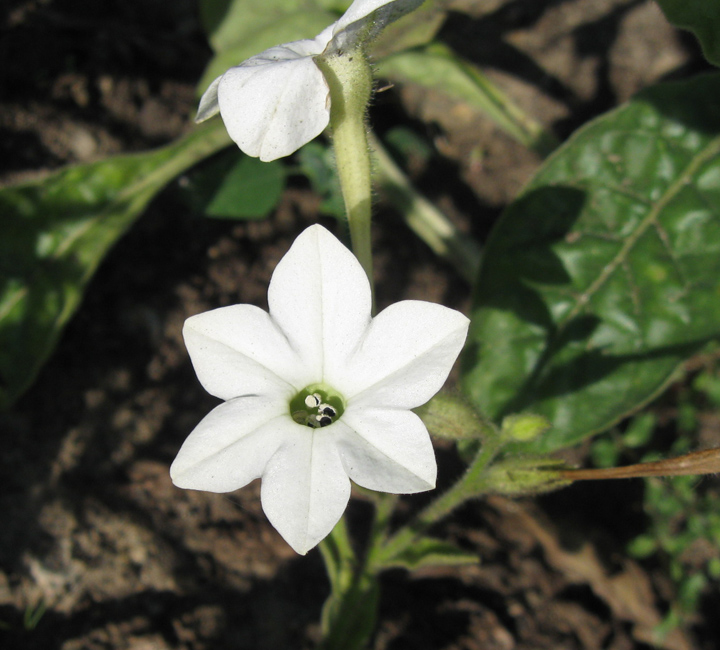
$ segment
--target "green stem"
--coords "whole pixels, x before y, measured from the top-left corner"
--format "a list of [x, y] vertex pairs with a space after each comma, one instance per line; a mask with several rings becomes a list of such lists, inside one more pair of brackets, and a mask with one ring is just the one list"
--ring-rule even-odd
[[331, 105], [330, 122], [334, 152], [348, 220], [353, 251], [363, 267], [372, 286], [373, 282], [371, 240], [371, 164], [365, 124], [365, 113], [372, 89], [372, 78], [369, 64], [360, 50], [315, 59], [329, 84]]
[[411, 521], [401, 529], [380, 548], [374, 549], [370, 556], [369, 569], [378, 572], [386, 564], [414, 542], [419, 536], [466, 500], [480, 496], [486, 488], [484, 477], [487, 468], [504, 443], [499, 435], [486, 440], [467, 472], [447, 491], [432, 502]]
[[480, 247], [468, 234], [460, 232], [452, 222], [429, 201], [417, 192], [409, 180], [377, 138], [371, 134], [369, 138], [376, 163], [377, 183], [384, 198], [397, 209], [408, 226], [439, 256], [454, 266], [460, 275], [470, 284], [475, 281], [480, 264]]

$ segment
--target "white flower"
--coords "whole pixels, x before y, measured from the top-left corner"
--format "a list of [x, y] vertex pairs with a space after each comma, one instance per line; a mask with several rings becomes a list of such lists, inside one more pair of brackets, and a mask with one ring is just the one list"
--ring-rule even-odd
[[350, 494], [350, 480], [368, 489], [396, 493], [414, 493], [434, 488], [437, 467], [429, 435], [421, 419], [410, 410], [425, 403], [440, 389], [464, 343], [469, 323], [467, 317], [447, 307], [422, 301], [401, 301], [371, 318], [371, 290], [365, 273], [354, 255], [324, 228], [315, 224], [302, 233], [275, 269], [268, 291], [269, 314], [254, 305], [231, 305], [188, 318], [182, 331], [198, 378], [207, 391], [225, 401], [200, 422], [184, 443], [169, 471], [177, 487], [229, 493], [262, 476], [261, 498], [264, 511], [275, 528], [298, 553], [305, 554], [331, 531], [345, 510]]
[[341, 51], [352, 51], [373, 38], [387, 24], [419, 6], [423, 0], [355, 0], [343, 16], [313, 39], [300, 40], [272, 47], [232, 68], [213, 81], [201, 98], [196, 121], [201, 122], [220, 112], [230, 136], [246, 154], [268, 161], [289, 155], [319, 135], [329, 123], [330, 105], [328, 84], [313, 58], [320, 56], [330, 56]]

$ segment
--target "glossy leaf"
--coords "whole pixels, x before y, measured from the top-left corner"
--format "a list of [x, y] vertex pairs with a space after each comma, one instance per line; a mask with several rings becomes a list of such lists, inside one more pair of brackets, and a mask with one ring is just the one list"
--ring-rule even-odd
[[541, 452], [566, 447], [606, 428], [647, 402], [665, 387], [682, 361], [720, 333], [720, 74], [685, 82], [662, 85], [639, 94], [633, 101], [585, 127], [551, 157], [501, 219], [489, 241], [481, 267], [473, 312], [473, 323], [464, 360], [464, 388], [486, 416], [495, 419], [524, 409], [546, 416], [553, 428], [530, 448]]
[[705, 57], [712, 63], [720, 67], [720, 0], [658, 0], [658, 3], [670, 22], [681, 28], [689, 30], [699, 39]]
[[230, 142], [221, 123], [213, 123], [197, 129], [188, 136], [167, 147], [148, 153], [116, 157], [94, 163], [61, 169], [42, 180], [0, 189], [0, 211], [2, 215], [0, 243], [0, 408], [6, 407], [27, 388], [53, 349], [63, 328], [79, 304], [84, 288], [107, 251], [132, 224], [155, 194], [168, 182], [185, 169]]

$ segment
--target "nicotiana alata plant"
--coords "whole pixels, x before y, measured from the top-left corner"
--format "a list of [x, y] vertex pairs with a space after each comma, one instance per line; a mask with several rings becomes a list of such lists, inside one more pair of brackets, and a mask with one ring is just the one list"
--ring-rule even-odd
[[[486, 494], [535, 494], [580, 480], [717, 472], [718, 451], [704, 450], [672, 459], [623, 468], [575, 470], [550, 455], [608, 429], [660, 394], [686, 360], [720, 339], [720, 74], [647, 88], [626, 104], [586, 125], [553, 152], [495, 225], [479, 260], [478, 247], [423, 198], [369, 129], [365, 115], [372, 92], [371, 47], [401, 24], [377, 69], [393, 81], [422, 83], [483, 111], [516, 141], [544, 155], [558, 144], [481, 74], [437, 37], [445, 8], [416, 0], [357, 0], [351, 4], [307, 1], [299, 9], [282, 0], [204, 1], [210, 40], [216, 52], [200, 103], [196, 131], [161, 150], [63, 169], [44, 180], [0, 189], [5, 234], [0, 240], [3, 277], [0, 311], [0, 403], [7, 405], [28, 387], [59, 336], [101, 258], [166, 183], [233, 142], [246, 154], [268, 162], [289, 155], [327, 130], [350, 233], [351, 251], [317, 224], [302, 233], [277, 266], [268, 290], [269, 313], [248, 304], [224, 307], [188, 318], [183, 336], [201, 384], [224, 402], [202, 420], [184, 443], [170, 470], [174, 483], [185, 488], [227, 493], [261, 477], [261, 503], [271, 523], [299, 554], [319, 545], [332, 589], [322, 615], [324, 648], [363, 648], [371, 639], [378, 606], [379, 574], [389, 568], [478, 561], [474, 555], [427, 532], [458, 505]], [[379, 184], [415, 232], [474, 285], [470, 319], [441, 305], [405, 300], [372, 315], [371, 170], [378, 172]], [[436, 467], [428, 433], [455, 441], [469, 467], [457, 482], [405, 521], [395, 510], [396, 496], [433, 489]], [[696, 33], [710, 62], [719, 62], [720, 0], [693, 3], [659, 0], [670, 18]], [[223, 176], [222, 201], [212, 202], [220, 214], [233, 211], [231, 185], [247, 199], [265, 167], [276, 194], [287, 172], [279, 162], [260, 163], [244, 156], [229, 172], [216, 158], [208, 169]], [[362, 545], [351, 538], [343, 517], [353, 481], [375, 505]], [[438, 393], [459, 353], [461, 394]], [[246, 200], [241, 216], [253, 215], [259, 200]], [[261, 201], [266, 212], [276, 198]]]

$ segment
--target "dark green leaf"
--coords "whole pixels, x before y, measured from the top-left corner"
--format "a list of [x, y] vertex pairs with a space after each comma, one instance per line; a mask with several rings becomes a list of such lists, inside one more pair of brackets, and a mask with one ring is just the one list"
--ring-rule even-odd
[[328, 2], [300, 0], [217, 0], [202, 0], [201, 11], [204, 25], [215, 54], [198, 85], [198, 91], [203, 92], [214, 79], [228, 69], [272, 46], [301, 39], [313, 38], [336, 19], [337, 15], [324, 7]]
[[215, 192], [205, 211], [208, 216], [220, 218], [237, 218], [241, 219], [264, 218], [275, 206], [281, 197], [285, 180], [285, 167], [279, 161], [263, 162], [256, 158], [242, 156], [221, 179], [221, 183]]
[[639, 94], [632, 102], [586, 126], [548, 160], [517, 201], [508, 208], [488, 243], [480, 273], [468, 346], [464, 358], [464, 387], [488, 418], [497, 418], [526, 409], [546, 416], [553, 427], [532, 449], [544, 452], [571, 445], [608, 427], [652, 398], [669, 382], [680, 363], [720, 332], [720, 74], [686, 82], [662, 85]]
[[323, 198], [319, 209], [321, 213], [343, 219], [346, 213], [344, 201], [335, 165], [333, 161], [333, 152], [329, 146], [316, 140], [305, 145], [298, 151], [299, 171], [308, 178], [312, 185], [313, 190]]
[[658, 3], [670, 21], [678, 27], [692, 31], [700, 42], [705, 57], [716, 66], [720, 66], [720, 0], [658, 0]]
[[191, 165], [228, 144], [229, 140], [221, 123], [215, 122], [198, 129], [178, 142], [153, 152], [112, 158], [99, 162], [62, 169], [39, 181], [0, 189], [0, 211], [2, 215], [0, 243], [0, 408], [6, 407], [27, 388], [53, 349], [61, 331], [79, 304], [84, 288], [107, 251], [135, 220], [155, 194], [169, 181]]

